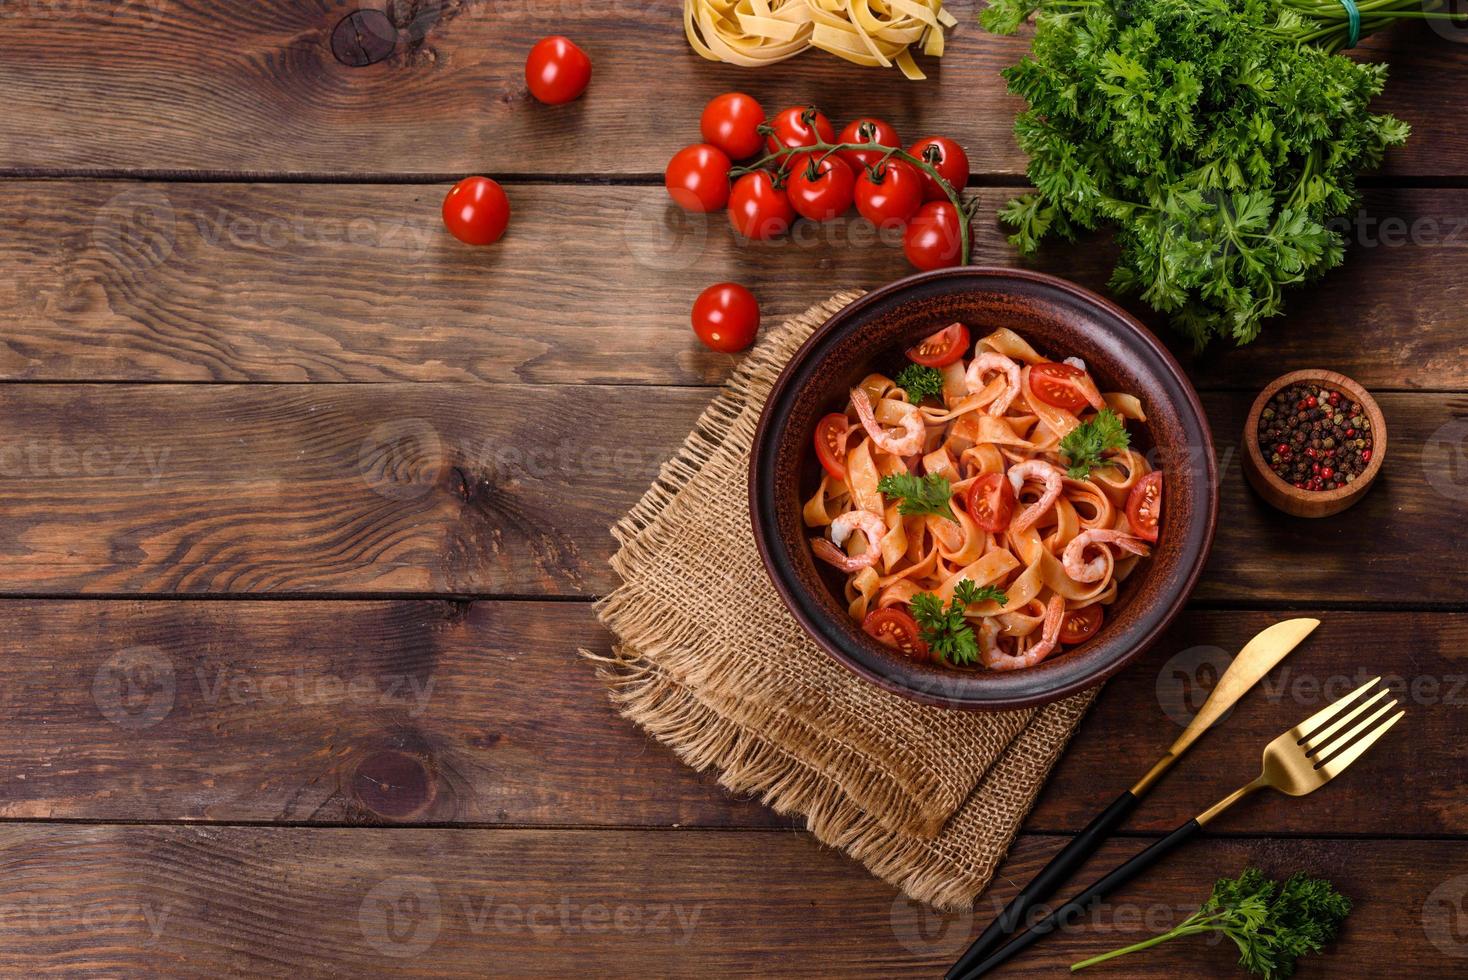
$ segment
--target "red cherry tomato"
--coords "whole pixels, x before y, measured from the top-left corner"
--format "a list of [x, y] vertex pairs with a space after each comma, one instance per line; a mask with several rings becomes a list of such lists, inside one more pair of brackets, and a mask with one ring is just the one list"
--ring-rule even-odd
[[981, 528], [992, 533], [1000, 533], [1008, 528], [1017, 502], [1017, 497], [1010, 481], [1004, 473], [987, 473], [976, 479], [969, 488], [966, 501], [968, 514]]
[[492, 179], [481, 176], [469, 176], [460, 181], [447, 193], [442, 206], [442, 216], [447, 229], [460, 241], [472, 245], [488, 245], [494, 243], [503, 235], [510, 217], [510, 204], [501, 186]]
[[731, 92], [717, 96], [706, 105], [700, 120], [700, 130], [705, 141], [720, 148], [732, 159], [743, 159], [758, 153], [765, 139], [757, 130], [765, 120], [764, 110], [753, 97], [739, 92]]
[[774, 133], [767, 138], [767, 148], [772, 153], [783, 148], [815, 145], [819, 142], [834, 143], [835, 131], [827, 117], [813, 107], [797, 106], [782, 110], [770, 123]]
[[1101, 626], [1104, 618], [1104, 613], [1101, 605], [1093, 604], [1067, 613], [1062, 623], [1060, 642], [1066, 645], [1074, 645], [1082, 643], [1094, 636]]
[[[934, 166], [943, 178], [951, 184], [956, 192], [966, 187], [969, 176], [969, 163], [965, 151], [953, 140], [940, 136], [931, 136], [917, 142], [908, 151], [910, 155], [923, 160]], [[948, 200], [947, 195], [936, 181], [925, 171], [920, 171], [923, 180], [926, 200]]]
[[532, 95], [542, 103], [555, 105], [572, 101], [581, 95], [588, 85], [591, 74], [591, 61], [584, 51], [564, 36], [554, 35], [542, 39], [533, 46], [527, 58], [525, 69], [526, 82]]
[[1153, 471], [1145, 476], [1133, 486], [1126, 504], [1126, 513], [1133, 534], [1149, 542], [1157, 542], [1162, 509], [1163, 477], [1161, 471]]
[[791, 205], [798, 214], [815, 221], [832, 220], [845, 212], [852, 205], [855, 179], [851, 168], [836, 155], [813, 159], [804, 156], [792, 172], [787, 192]]
[[921, 270], [928, 270], [958, 265], [962, 250], [959, 213], [950, 202], [945, 200], [924, 203], [910, 220], [904, 235], [904, 253], [912, 265]]
[[706, 212], [722, 209], [727, 203], [730, 195], [729, 176], [731, 160], [720, 148], [705, 143], [699, 143], [684, 148], [672, 157], [665, 171], [665, 186], [672, 200], [687, 211]]
[[760, 322], [758, 303], [749, 290], [738, 284], [725, 282], [713, 285], [704, 290], [695, 300], [691, 317], [694, 331], [704, 344], [715, 351], [731, 353], [745, 349], [754, 341]]
[[846, 457], [846, 442], [851, 428], [847, 417], [840, 413], [831, 413], [822, 418], [818, 423], [814, 434], [814, 441], [818, 460], [826, 472], [834, 479], [844, 482], [847, 478]]
[[955, 362], [967, 352], [971, 336], [965, 325], [960, 322], [956, 322], [928, 336], [905, 352], [908, 359], [922, 366], [936, 368], [944, 367]]
[[732, 228], [748, 239], [768, 239], [784, 233], [789, 227], [795, 215], [785, 190], [776, 186], [772, 174], [762, 170], [741, 176], [732, 187], [729, 200], [729, 216]]
[[[884, 121], [871, 117], [862, 117], [848, 124], [840, 133], [835, 143], [878, 143], [888, 147], [900, 148], [901, 144], [896, 129]], [[838, 153], [858, 175], [867, 167], [873, 166], [884, 157], [884, 152], [875, 150], [845, 150]]]
[[1031, 367], [1029, 379], [1030, 388], [1037, 398], [1049, 404], [1073, 413], [1079, 413], [1088, 406], [1089, 400], [1078, 385], [1077, 380], [1085, 377], [1083, 372], [1071, 365], [1059, 362], [1042, 362]]
[[863, 621], [862, 628], [866, 633], [885, 645], [894, 649], [914, 660], [926, 663], [930, 658], [929, 646], [922, 640], [920, 630], [914, 618], [904, 610], [894, 607], [889, 607], [870, 612]]
[[880, 227], [898, 226], [907, 222], [922, 204], [922, 186], [918, 171], [905, 162], [889, 160], [874, 170], [864, 170], [857, 179], [854, 191], [856, 207], [861, 215]]

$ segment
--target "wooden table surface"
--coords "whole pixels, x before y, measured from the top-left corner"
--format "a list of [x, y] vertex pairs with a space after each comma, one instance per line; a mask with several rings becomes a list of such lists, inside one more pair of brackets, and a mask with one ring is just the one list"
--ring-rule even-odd
[[[1164, 641], [1104, 690], [976, 914], [934, 915], [752, 800], [734, 799], [616, 716], [577, 647], [607, 648], [590, 603], [613, 587], [608, 526], [633, 503], [738, 359], [701, 350], [686, 327], [690, 300], [705, 284], [732, 277], [756, 291], [770, 323], [844, 287], [870, 287], [906, 273], [901, 252], [865, 241], [848, 221], [765, 246], [736, 245], [721, 217], [704, 223], [669, 209], [658, 176], [712, 94], [743, 87], [771, 108], [812, 100], [840, 120], [877, 113], [909, 137], [943, 131], [968, 146], [980, 199], [976, 261], [1018, 263], [992, 214], [1025, 181], [998, 72], [1026, 43], [983, 35], [964, 1], [948, 55], [921, 85], [814, 54], [761, 73], [705, 63], [687, 49], [674, 0], [388, 3], [392, 37], [336, 0], [229, 6], [195, 0], [0, 3], [0, 373], [0, 645], [0, 971], [7, 975], [934, 976], [990, 912], [1175, 737], [1230, 650], [1277, 617], [1311, 613], [1325, 623], [1158, 791], [1104, 855], [1112, 864], [1255, 773], [1262, 743], [1371, 671], [1393, 676], [1408, 698], [1408, 721], [1340, 782], [1307, 799], [1260, 798], [1103, 909], [1094, 922], [1043, 945], [1005, 975], [1061, 976], [1064, 964], [1169, 926], [1205, 896], [1214, 877], [1253, 865], [1326, 874], [1357, 902], [1342, 940], [1301, 977], [1468, 976], [1468, 688], [1462, 528], [1468, 517], [1468, 132], [1459, 109], [1468, 48], [1411, 25], [1367, 42], [1366, 56], [1394, 62], [1382, 107], [1412, 123], [1414, 137], [1369, 181], [1347, 266], [1295, 296], [1257, 344], [1186, 361], [1215, 427], [1223, 479], [1218, 543], [1194, 602]], [[1392, 435], [1385, 475], [1360, 506], [1331, 520], [1296, 521], [1267, 510], [1243, 483], [1236, 446], [1251, 392], [1284, 370], [1317, 365], [1341, 369], [1378, 393]], [[497, 248], [464, 248], [442, 232], [438, 205], [450, 181], [470, 171], [497, 175], [514, 200], [512, 230]], [[532, 40], [556, 31], [579, 40], [596, 62], [587, 97], [555, 109], [527, 97], [521, 63]], [[1136, 957], [1114, 976], [1235, 976], [1228, 946], [1195, 940]], [[1031, 264], [1104, 289], [1110, 246], [1052, 247]]]

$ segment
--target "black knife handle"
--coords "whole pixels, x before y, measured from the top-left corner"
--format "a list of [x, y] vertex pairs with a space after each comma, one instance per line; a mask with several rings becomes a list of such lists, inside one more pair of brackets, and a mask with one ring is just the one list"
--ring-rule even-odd
[[1018, 929], [1032, 908], [1046, 899], [1074, 873], [1127, 818], [1139, 803], [1138, 798], [1129, 791], [1125, 791], [1098, 815], [1039, 871], [1000, 914], [970, 946], [945, 975], [945, 980], [953, 980], [981, 961]]
[[1086, 915], [1091, 904], [1114, 891], [1200, 832], [1201, 825], [1195, 819], [1189, 821], [1135, 856], [1049, 915], [967, 972], [960, 975], [960, 980], [972, 980], [1003, 964], [1046, 935], [1066, 925], [1073, 924]]

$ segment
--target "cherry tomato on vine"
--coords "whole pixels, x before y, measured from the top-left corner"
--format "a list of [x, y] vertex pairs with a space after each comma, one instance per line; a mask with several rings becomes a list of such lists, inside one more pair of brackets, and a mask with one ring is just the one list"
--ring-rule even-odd
[[[917, 142], [908, 151], [912, 156], [925, 161], [934, 166], [942, 177], [958, 192], [966, 186], [969, 176], [969, 163], [965, 151], [954, 140], [941, 136], [931, 136]], [[920, 171], [923, 179], [926, 200], [948, 200], [947, 195], [936, 181], [924, 171]]]
[[774, 133], [767, 138], [767, 149], [773, 153], [783, 148], [815, 145], [819, 142], [834, 143], [835, 131], [827, 117], [814, 107], [797, 106], [782, 110], [770, 123]]
[[787, 192], [791, 205], [798, 214], [815, 221], [829, 221], [843, 214], [852, 205], [855, 179], [851, 168], [837, 156], [832, 155], [816, 159], [802, 157], [789, 179]]
[[569, 102], [580, 96], [588, 85], [591, 74], [591, 60], [584, 51], [564, 36], [554, 35], [539, 40], [530, 50], [525, 67], [526, 82], [532, 95], [542, 103], [554, 105]]
[[714, 97], [704, 108], [700, 122], [700, 130], [705, 141], [720, 148], [732, 159], [743, 159], [758, 153], [765, 139], [757, 130], [765, 120], [765, 113], [758, 101], [745, 93], [731, 92]]
[[735, 283], [726, 282], [715, 284], [705, 289], [693, 303], [691, 318], [694, 331], [704, 344], [715, 351], [731, 353], [745, 349], [753, 343], [760, 323], [758, 302], [748, 289]]
[[1073, 413], [1079, 413], [1087, 407], [1089, 400], [1077, 382], [1086, 375], [1082, 371], [1069, 364], [1048, 361], [1035, 364], [1030, 370], [1029, 387], [1039, 400]]
[[1162, 508], [1163, 476], [1160, 471], [1153, 471], [1142, 478], [1131, 490], [1126, 505], [1126, 514], [1133, 533], [1144, 540], [1155, 543], [1158, 539]]
[[795, 215], [785, 190], [777, 186], [770, 171], [760, 170], [741, 176], [734, 184], [730, 193], [728, 213], [732, 227], [747, 239], [768, 239], [784, 233], [789, 227]]
[[1059, 639], [1062, 644], [1073, 645], [1082, 643], [1094, 636], [1102, 624], [1104, 617], [1104, 613], [1101, 605], [1093, 604], [1068, 613], [1063, 620]]
[[[871, 117], [861, 117], [844, 127], [835, 142], [842, 143], [877, 143], [890, 147], [901, 148], [900, 139], [894, 127], [884, 121]], [[855, 172], [860, 173], [863, 169], [874, 165], [884, 156], [883, 152], [874, 150], [843, 150], [839, 154]]]
[[851, 428], [849, 420], [843, 413], [832, 413], [825, 416], [818, 422], [814, 435], [814, 442], [818, 460], [825, 471], [835, 480], [845, 481], [847, 477], [846, 454], [846, 444]]
[[684, 148], [673, 156], [665, 171], [665, 186], [672, 200], [687, 211], [706, 212], [719, 210], [727, 204], [730, 195], [729, 176], [731, 160], [719, 147], [700, 142]]
[[450, 189], [442, 204], [442, 216], [447, 229], [458, 239], [467, 244], [479, 246], [493, 244], [503, 235], [510, 217], [510, 204], [501, 186], [492, 179], [481, 176], [470, 176], [461, 180]]
[[910, 220], [904, 235], [904, 253], [912, 265], [921, 270], [929, 270], [957, 265], [961, 259], [960, 215], [951, 203], [945, 200], [924, 203]]
[[866, 616], [862, 624], [862, 630], [880, 642], [919, 662], [927, 662], [931, 657], [928, 645], [921, 639], [921, 632], [914, 618], [908, 612], [896, 607], [888, 607], [872, 611]]
[[921, 207], [923, 190], [919, 172], [909, 164], [898, 160], [889, 160], [874, 170], [864, 170], [858, 178], [854, 189], [855, 203], [860, 214], [879, 227], [901, 226]]

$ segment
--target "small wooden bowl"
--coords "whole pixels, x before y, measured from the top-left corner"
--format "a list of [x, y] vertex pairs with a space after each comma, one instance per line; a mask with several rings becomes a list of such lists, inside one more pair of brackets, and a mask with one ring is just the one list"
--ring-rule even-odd
[[[1271, 505], [1293, 516], [1315, 518], [1333, 515], [1355, 504], [1369, 488], [1380, 471], [1386, 455], [1387, 433], [1384, 418], [1376, 401], [1363, 387], [1344, 375], [1324, 369], [1305, 369], [1285, 374], [1266, 386], [1253, 403], [1245, 424], [1243, 465], [1246, 477], [1255, 490]], [[1281, 478], [1270, 469], [1258, 440], [1258, 424], [1263, 410], [1278, 392], [1292, 384], [1311, 383], [1337, 391], [1361, 405], [1370, 422], [1372, 458], [1359, 478], [1346, 486], [1330, 491], [1301, 490]]]

